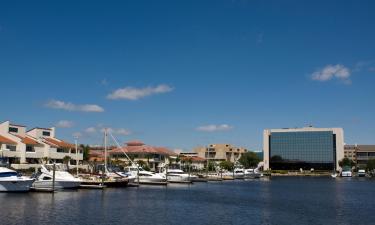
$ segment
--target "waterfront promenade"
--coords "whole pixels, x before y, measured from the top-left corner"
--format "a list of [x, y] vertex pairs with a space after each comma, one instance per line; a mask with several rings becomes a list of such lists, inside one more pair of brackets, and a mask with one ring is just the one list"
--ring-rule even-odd
[[183, 224], [302, 224], [373, 224], [375, 217], [371, 209], [375, 207], [373, 187], [375, 180], [364, 178], [334, 179], [323, 177], [273, 177], [269, 179], [265, 179], [245, 181], [241, 180], [217, 182], [197, 183], [191, 185], [181, 184], [171, 184], [167, 186], [142, 186], [138, 188], [122, 188], [99, 190], [60, 191], [54, 194], [30, 193], [21, 194], [1, 193], [0, 200], [3, 206], [0, 212], [1, 224]]

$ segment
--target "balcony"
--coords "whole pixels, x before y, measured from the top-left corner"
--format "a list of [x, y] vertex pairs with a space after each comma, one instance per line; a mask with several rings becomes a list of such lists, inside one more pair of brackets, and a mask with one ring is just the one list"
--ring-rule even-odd
[[375, 156], [357, 156], [357, 160], [366, 160], [375, 159]]
[[44, 152], [40, 152], [36, 151], [38, 152], [26, 152], [26, 158], [43, 158], [44, 156]]
[[19, 157], [21, 156], [21, 152], [19, 151], [11, 151], [7, 149], [1, 149], [0, 151], [0, 155], [1, 154], [5, 157], [11, 157], [9, 158], [15, 157]]

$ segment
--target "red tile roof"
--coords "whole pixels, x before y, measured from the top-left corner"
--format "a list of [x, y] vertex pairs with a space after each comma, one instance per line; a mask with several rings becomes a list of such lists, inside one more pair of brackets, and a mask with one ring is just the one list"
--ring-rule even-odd
[[0, 143], [11, 144], [16, 144], [18, 143], [10, 139], [0, 135]]
[[50, 145], [52, 145], [56, 147], [65, 148], [73, 148], [76, 146], [72, 144], [61, 140], [50, 138], [44, 138], [45, 142], [46, 143]]
[[205, 162], [206, 160], [206, 159], [201, 157], [195, 156], [185, 156], [180, 158], [182, 159], [180, 160], [184, 161], [188, 161], [190, 159], [194, 162]]
[[[119, 148], [115, 148], [111, 150], [108, 150], [108, 154], [120, 154], [124, 152], [126, 153], [133, 154], [141, 154], [145, 153], [154, 154], [159, 154], [169, 156], [176, 156], [177, 154], [164, 147], [157, 147], [146, 145], [142, 142], [140, 141], [133, 141], [126, 143], [126, 146]], [[90, 153], [91, 155], [91, 150]]]
[[146, 145], [141, 141], [137, 140], [133, 140], [131, 141], [130, 141], [126, 143], [128, 147], [129, 146], [141, 146]]
[[41, 143], [39, 143], [35, 140], [32, 138], [27, 136], [23, 137], [19, 135], [14, 135], [21, 139], [22, 143], [29, 145], [38, 145]]

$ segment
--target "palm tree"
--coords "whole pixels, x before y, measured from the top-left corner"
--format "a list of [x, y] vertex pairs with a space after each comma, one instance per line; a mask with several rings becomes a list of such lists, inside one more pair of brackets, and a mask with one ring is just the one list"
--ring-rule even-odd
[[47, 164], [49, 162], [49, 158], [47, 157], [43, 157], [42, 159], [42, 163]]
[[63, 159], [63, 161], [66, 165], [67, 166], [67, 170], [69, 170], [69, 162], [71, 159], [71, 157], [69, 156], [65, 156]]

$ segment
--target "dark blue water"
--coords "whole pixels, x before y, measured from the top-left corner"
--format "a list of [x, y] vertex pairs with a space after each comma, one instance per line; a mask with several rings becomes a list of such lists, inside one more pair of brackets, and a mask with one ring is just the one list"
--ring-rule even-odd
[[42, 193], [14, 194], [0, 193], [0, 224], [143, 224], [278, 224], [294, 224], [298, 225], [309, 224], [375, 224], [375, 180], [361, 179], [342, 179], [322, 178], [274, 177], [270, 180], [238, 181], [231, 181], [212, 183], [199, 183], [191, 185], [170, 185], [166, 187], [150, 187], [98, 190], [83, 190], [64, 192], [59, 192], [53, 195]]

